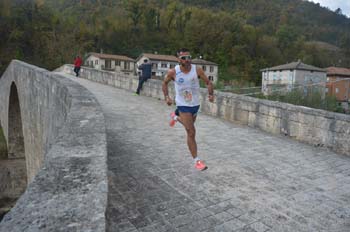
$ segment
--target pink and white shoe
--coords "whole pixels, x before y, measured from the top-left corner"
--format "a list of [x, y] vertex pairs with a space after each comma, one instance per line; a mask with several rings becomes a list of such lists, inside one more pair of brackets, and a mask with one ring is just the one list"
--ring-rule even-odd
[[178, 120], [175, 120], [176, 115], [175, 112], [173, 112], [170, 114], [170, 118], [169, 125], [170, 127], [174, 127], [174, 126], [177, 121]]
[[203, 171], [207, 169], [208, 168], [202, 160], [198, 160], [195, 164], [195, 168], [198, 170]]

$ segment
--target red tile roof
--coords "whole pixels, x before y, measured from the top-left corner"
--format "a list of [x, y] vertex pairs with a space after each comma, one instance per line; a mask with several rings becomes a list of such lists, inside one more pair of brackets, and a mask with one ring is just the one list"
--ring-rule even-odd
[[329, 67], [325, 69], [328, 71], [327, 72], [327, 76], [341, 76], [350, 77], [350, 69], [337, 67]]
[[326, 70], [324, 69], [319, 68], [314, 66], [305, 64], [303, 63], [299, 60], [299, 61], [286, 64], [273, 67], [269, 68], [266, 68], [259, 71], [263, 71], [261, 72], [270, 71], [287, 70], [302, 70], [311, 71], [326, 72]]
[[164, 55], [148, 53], [142, 53], [140, 57], [144, 56], [150, 59], [151, 60], [167, 61], [178, 62], [177, 57], [172, 55]]
[[217, 64], [213, 62], [202, 59], [196, 58], [194, 59], [192, 59], [192, 63], [195, 64], [210, 65], [216, 65], [217, 67]]
[[104, 59], [122, 60], [125, 61], [132, 61], [132, 62], [135, 60], [126, 56], [120, 55], [107, 54], [99, 53], [95, 53], [91, 52], [93, 53], [88, 53], [88, 55], [92, 55], [99, 58]]

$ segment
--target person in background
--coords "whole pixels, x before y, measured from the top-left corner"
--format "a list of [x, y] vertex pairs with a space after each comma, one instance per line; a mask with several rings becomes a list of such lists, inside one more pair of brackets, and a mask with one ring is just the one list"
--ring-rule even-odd
[[141, 74], [139, 78], [138, 88], [137, 89], [135, 95], [139, 95], [145, 81], [146, 81], [151, 78], [152, 72], [152, 64], [148, 62], [148, 59], [144, 59], [144, 63], [137, 68], [140, 70], [141, 70]]
[[79, 77], [79, 73], [81, 68], [82, 62], [82, 60], [80, 56], [78, 55], [77, 55], [74, 61], [74, 72], [76, 73], [76, 77]]

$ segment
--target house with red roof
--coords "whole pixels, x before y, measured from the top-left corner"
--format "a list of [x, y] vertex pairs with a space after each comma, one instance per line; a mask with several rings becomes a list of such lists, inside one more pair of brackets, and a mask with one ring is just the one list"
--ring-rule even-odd
[[[174, 68], [178, 63], [177, 57], [172, 55], [167, 55], [147, 53], [142, 53], [136, 60], [136, 65], [141, 65], [145, 59], [149, 60], [152, 64], [152, 76], [157, 77], [160, 79], [162, 79], [170, 68]], [[209, 79], [215, 84], [218, 78], [218, 66], [216, 63], [204, 60], [204, 59], [197, 58], [192, 60], [192, 64], [194, 64], [200, 66]]]
[[302, 92], [307, 93], [309, 89], [318, 89], [323, 96], [325, 94], [326, 78], [326, 69], [319, 68], [311, 65], [305, 64], [298, 60], [298, 61], [286, 64], [263, 69], [261, 70], [262, 74], [262, 93], [265, 95], [269, 95], [273, 93], [281, 93], [288, 92], [294, 89], [298, 89], [304, 91]]
[[327, 69], [326, 67], [327, 73], [327, 78], [326, 91], [328, 95], [331, 95], [336, 96], [337, 101], [344, 102], [349, 102], [350, 96], [350, 69], [338, 67], [328, 67]]
[[114, 71], [118, 70], [122, 72], [127, 74], [134, 73], [135, 69], [135, 60], [129, 57], [122, 55], [117, 55], [100, 53], [96, 53], [90, 52], [92, 53], [88, 53], [84, 60], [84, 65], [90, 67], [101, 70], [112, 71]]

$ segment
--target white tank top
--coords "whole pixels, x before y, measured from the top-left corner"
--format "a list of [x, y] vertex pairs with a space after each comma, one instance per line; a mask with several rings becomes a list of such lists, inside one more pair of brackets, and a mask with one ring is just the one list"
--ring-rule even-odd
[[179, 65], [175, 65], [175, 90], [176, 94], [175, 99], [177, 107], [178, 106], [196, 106], [200, 105], [200, 101], [199, 97], [200, 93], [200, 88], [198, 76], [196, 69], [196, 65], [192, 64], [191, 63], [191, 68], [190, 72], [186, 74], [182, 72]]

